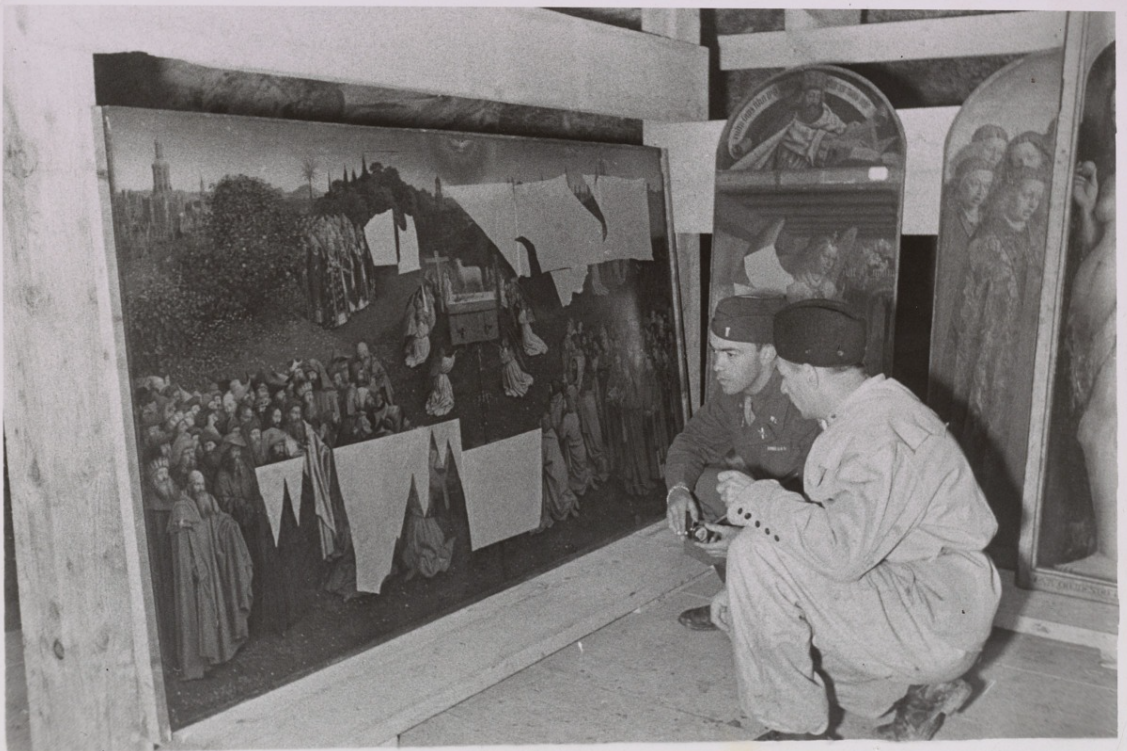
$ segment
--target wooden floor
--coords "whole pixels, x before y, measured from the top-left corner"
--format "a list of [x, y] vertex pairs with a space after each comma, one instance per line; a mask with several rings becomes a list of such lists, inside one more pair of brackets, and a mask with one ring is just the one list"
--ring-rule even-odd
[[[561, 640], [519, 664], [526, 667], [500, 681], [482, 679], [481, 687], [462, 693], [436, 714], [422, 711], [397, 732], [400, 746], [425, 746], [629, 742], [726, 742], [753, 739], [764, 730], [744, 716], [737, 703], [728, 637], [720, 633], [688, 632], [675, 619], [681, 610], [706, 603], [720, 585], [713, 572], [700, 568], [658, 593], [631, 590], [620, 602], [636, 597], [634, 611], [583, 630], [585, 601], [572, 600], [567, 609], [576, 623], [570, 645]], [[1116, 671], [1101, 666], [1098, 650], [997, 628], [970, 677], [977, 691], [966, 711], [947, 720], [937, 740], [1008, 738], [1114, 738], [1116, 731]], [[353, 699], [343, 702], [337, 692], [320, 697], [337, 705], [335, 724], [345, 727], [334, 733], [318, 731], [319, 748], [372, 746], [377, 736], [359, 729], [357, 716], [377, 714], [386, 697], [331, 680]], [[6, 635], [7, 747], [16, 751], [29, 749], [27, 697], [19, 632]], [[600, 562], [603, 583], [616, 579], [607, 572], [658, 563], [657, 571], [678, 569], [685, 556], [671, 557], [663, 535], [648, 532], [605, 550], [610, 562]], [[228, 730], [224, 746], [201, 730], [164, 746], [170, 748], [274, 748], [311, 746], [294, 731], [285, 743], [264, 730], [242, 735]], [[583, 585], [592, 609], [606, 609], [590, 568], [597, 554], [555, 572], [566, 586]], [[279, 725], [291, 714], [294, 722], [315, 725], [320, 705], [308, 695], [280, 714], [278, 699], [264, 699], [262, 711]], [[429, 652], [432, 673], [440, 662], [473, 662], [463, 643], [444, 632], [435, 636], [444, 648]], [[495, 600], [499, 613], [510, 613], [522, 623], [535, 621], [535, 611], [524, 611], [528, 597], [511, 591]], [[847, 715], [838, 731], [846, 740], [871, 737], [872, 722]], [[256, 700], [237, 707], [227, 727], [248, 727], [245, 713], [256, 711]], [[473, 630], [465, 613], [449, 622], [466, 634]], [[507, 626], [504, 633], [516, 639], [521, 629]]]
[[[707, 603], [720, 584], [710, 574], [618, 620], [401, 735], [400, 746], [632, 742], [721, 742], [753, 739], [764, 729], [746, 718], [738, 706], [728, 638], [721, 633], [688, 632], [675, 621], [682, 609]], [[971, 677], [977, 691], [966, 711], [947, 720], [936, 740], [1031, 737], [1042, 738], [1114, 737], [1116, 732], [1116, 671], [1101, 667], [1098, 650], [998, 629], [994, 633]], [[871, 738], [872, 722], [847, 715], [839, 730], [844, 739]]]

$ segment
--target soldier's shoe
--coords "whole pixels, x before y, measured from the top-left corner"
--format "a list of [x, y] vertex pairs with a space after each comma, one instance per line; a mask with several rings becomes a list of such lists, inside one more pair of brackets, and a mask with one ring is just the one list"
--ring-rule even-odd
[[838, 736], [827, 731], [819, 734], [803, 733], [790, 733], [774, 730], [770, 730], [756, 738], [756, 741], [806, 741], [829, 740], [841, 740]]
[[717, 626], [711, 620], [710, 606], [705, 606], [698, 607], [686, 610], [679, 615], [678, 619], [680, 623], [691, 630], [702, 631], [706, 631], [717, 630]]
[[896, 716], [892, 722], [875, 729], [875, 738], [882, 740], [900, 742], [930, 740], [939, 729], [945, 716], [960, 711], [972, 694], [972, 687], [964, 680], [958, 680], [937, 684], [912, 686], [896, 706]]

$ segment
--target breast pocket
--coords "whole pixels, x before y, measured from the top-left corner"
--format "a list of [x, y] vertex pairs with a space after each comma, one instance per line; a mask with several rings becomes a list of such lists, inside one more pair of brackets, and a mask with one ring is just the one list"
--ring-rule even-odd
[[762, 452], [762, 461], [770, 476], [774, 478], [782, 479], [794, 476], [801, 471], [803, 459], [797, 447], [786, 442], [772, 442], [764, 445]]

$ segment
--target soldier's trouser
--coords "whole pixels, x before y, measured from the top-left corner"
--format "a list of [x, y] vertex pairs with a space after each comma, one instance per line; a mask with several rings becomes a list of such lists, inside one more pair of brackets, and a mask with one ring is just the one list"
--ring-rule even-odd
[[[954, 648], [925, 631], [901, 599], [888, 593], [888, 579], [878, 567], [857, 582], [833, 581], [804, 564], [762, 530], [749, 526], [735, 539], [728, 552], [726, 585], [730, 600], [731, 634], [740, 700], [746, 713], [771, 729], [791, 733], [822, 733], [828, 728], [829, 700], [823, 675], [830, 679], [836, 705], [868, 717], [879, 717], [914, 684], [931, 684], [955, 679], [967, 671], [979, 654]], [[821, 675], [814, 668], [811, 644], [821, 653]]]

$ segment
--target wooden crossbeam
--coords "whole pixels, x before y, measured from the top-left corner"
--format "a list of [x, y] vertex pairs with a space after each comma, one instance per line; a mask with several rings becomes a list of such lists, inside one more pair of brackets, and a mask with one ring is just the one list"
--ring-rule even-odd
[[1065, 12], [1020, 12], [847, 26], [790, 29], [783, 31], [719, 36], [721, 70], [732, 70], [786, 67], [815, 63], [863, 63], [1018, 54], [1056, 48], [1063, 45]]
[[704, 119], [708, 115], [699, 92], [707, 91], [708, 50], [696, 44], [609, 26], [537, 8], [261, 6], [151, 6], [25, 6], [13, 11], [13, 20], [33, 42], [95, 53], [142, 52], [213, 67], [408, 90], [659, 121]]

